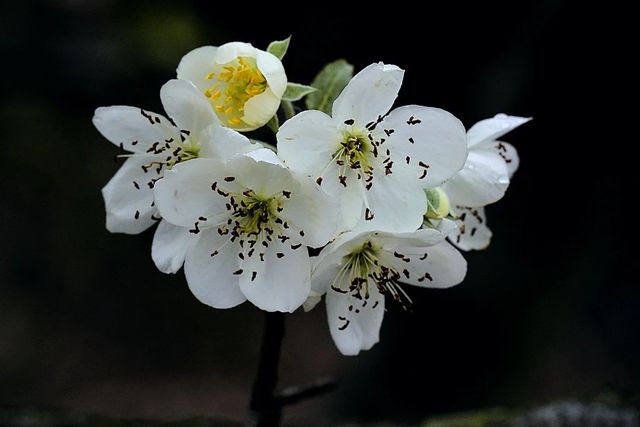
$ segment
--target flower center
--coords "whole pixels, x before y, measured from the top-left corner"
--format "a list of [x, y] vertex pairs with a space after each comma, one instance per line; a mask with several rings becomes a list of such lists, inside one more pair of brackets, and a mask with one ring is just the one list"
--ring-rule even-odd
[[237, 203], [234, 197], [235, 206], [231, 206], [234, 210], [232, 216], [236, 221], [234, 229], [238, 234], [250, 236], [254, 235], [257, 236], [268, 230], [273, 230], [275, 221], [277, 218], [276, 212], [280, 207], [280, 202], [276, 197], [266, 198], [261, 198], [255, 194], [251, 189], [240, 195]]
[[[226, 209], [228, 213], [227, 220], [216, 228], [220, 236], [229, 235], [232, 242], [238, 241], [241, 247], [245, 248], [250, 258], [254, 252], [254, 247], [258, 242], [267, 249], [275, 238], [279, 239], [282, 243], [290, 239], [287, 230], [289, 226], [286, 221], [282, 220], [279, 215], [283, 211], [284, 199], [290, 198], [292, 193], [284, 190], [269, 196], [258, 195], [254, 190], [248, 189], [241, 193], [225, 192], [215, 181], [210, 188], [226, 199]], [[195, 223], [192, 232], [198, 234], [200, 221], [206, 221], [207, 217], [202, 217]], [[230, 176], [225, 178], [226, 183], [234, 181], [236, 177]], [[303, 245], [300, 244], [292, 245], [292, 249], [297, 249]], [[300, 229], [300, 236], [305, 235]]]
[[332, 161], [335, 161], [338, 166], [338, 179], [341, 185], [347, 188], [347, 180], [348, 176], [354, 177], [358, 180], [363, 180], [368, 191], [371, 187], [373, 178], [373, 167], [370, 162], [371, 156], [377, 157], [377, 149], [374, 142], [370, 136], [356, 130], [352, 130], [349, 132], [345, 132], [339, 148], [332, 154]]
[[[355, 250], [345, 257], [345, 263], [331, 288], [339, 293], [350, 293], [354, 298], [367, 300], [370, 296], [369, 286], [375, 285], [381, 294], [388, 295], [401, 304], [403, 308], [408, 309], [411, 304], [411, 300], [399, 285], [400, 280], [402, 276], [395, 269], [387, 267], [381, 264], [379, 260], [379, 249], [375, 247], [372, 242], [366, 241], [362, 246]], [[347, 289], [340, 288], [340, 284], [347, 284]]]
[[266, 79], [257, 67], [255, 59], [246, 57], [238, 57], [206, 75], [205, 80], [211, 80], [215, 83], [204, 91], [204, 95], [210, 100], [222, 121], [232, 126], [236, 126], [241, 123], [246, 102], [253, 97], [263, 93], [268, 85]]
[[353, 169], [361, 169], [365, 170], [370, 168], [368, 160], [369, 154], [372, 149], [372, 145], [366, 135], [358, 133], [346, 133], [343, 140], [340, 143], [340, 148], [334, 153], [333, 157], [341, 167], [345, 164], [347, 164]]

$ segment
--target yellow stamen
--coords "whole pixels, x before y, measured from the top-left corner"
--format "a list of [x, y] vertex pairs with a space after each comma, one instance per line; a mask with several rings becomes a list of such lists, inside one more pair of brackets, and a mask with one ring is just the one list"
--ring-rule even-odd
[[239, 57], [219, 68], [205, 75], [205, 80], [212, 80], [213, 85], [203, 92], [213, 105], [215, 111], [220, 115], [225, 116], [220, 118], [231, 126], [241, 125], [244, 114], [245, 105], [248, 100], [264, 92], [268, 86], [266, 79], [258, 69], [254, 58]]

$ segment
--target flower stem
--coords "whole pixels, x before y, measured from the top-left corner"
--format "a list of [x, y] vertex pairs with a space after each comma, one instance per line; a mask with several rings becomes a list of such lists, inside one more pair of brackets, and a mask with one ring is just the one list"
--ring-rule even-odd
[[275, 393], [278, 377], [278, 365], [280, 356], [281, 346], [285, 331], [285, 314], [277, 312], [265, 312], [265, 319], [259, 365], [257, 373], [254, 381], [249, 409], [250, 412], [248, 426], [253, 427], [279, 427], [282, 414], [282, 407], [276, 400]]
[[278, 379], [278, 367], [280, 356], [281, 346], [285, 331], [285, 314], [277, 312], [265, 312], [263, 335], [258, 370], [254, 381], [249, 408], [249, 414], [248, 427], [278, 427], [281, 421], [283, 407], [333, 391], [339, 385], [333, 378], [321, 378], [311, 383], [287, 388], [277, 394], [276, 390]]
[[291, 118], [295, 115], [295, 110], [293, 105], [292, 102], [288, 101], [282, 101], [281, 105], [284, 114], [285, 120], [287, 120]]

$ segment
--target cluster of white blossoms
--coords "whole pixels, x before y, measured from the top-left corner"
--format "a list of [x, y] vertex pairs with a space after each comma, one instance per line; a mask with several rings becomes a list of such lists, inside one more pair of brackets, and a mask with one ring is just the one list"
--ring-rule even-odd
[[[354, 355], [378, 342], [387, 297], [408, 308], [411, 302], [404, 285], [445, 289], [463, 281], [467, 263], [458, 250], [484, 249], [491, 239], [483, 207], [502, 198], [519, 163], [514, 147], [497, 139], [529, 119], [502, 115], [477, 123], [468, 132], [457, 118], [442, 109], [415, 105], [392, 108], [402, 83], [404, 71], [393, 65], [373, 63], [351, 78], [353, 68], [343, 61], [328, 64], [311, 86], [289, 83], [281, 60], [288, 48], [288, 40], [271, 44], [266, 52], [240, 42], [197, 48], [186, 55], [179, 64], [176, 79], [168, 81], [159, 92], [166, 116], [130, 106], [98, 107], [92, 122], [103, 136], [123, 150], [124, 164], [103, 189], [109, 231], [137, 234], [157, 223], [151, 251], [153, 260], [160, 271], [173, 274], [183, 267], [189, 288], [201, 302], [215, 308], [230, 308], [247, 301], [266, 311], [292, 312], [301, 306], [310, 311], [324, 296], [331, 335], [342, 354]], [[276, 132], [276, 146], [252, 140], [240, 133], [266, 125]], [[307, 110], [296, 113], [292, 102], [306, 97]], [[280, 127], [277, 112], [283, 111], [287, 119]]]

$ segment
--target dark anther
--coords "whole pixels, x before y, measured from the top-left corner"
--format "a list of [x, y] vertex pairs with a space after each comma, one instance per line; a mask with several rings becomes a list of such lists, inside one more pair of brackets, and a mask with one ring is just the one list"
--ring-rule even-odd
[[153, 126], [154, 122], [154, 121], [151, 115], [147, 113], [142, 109], [140, 111], [141, 115], [147, 119]]
[[365, 215], [365, 220], [369, 221], [373, 219], [374, 217], [374, 215], [369, 208], [366, 208]]

